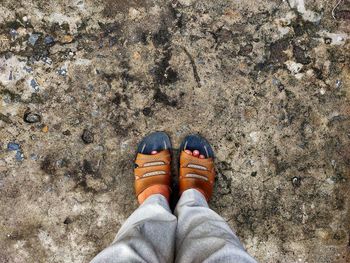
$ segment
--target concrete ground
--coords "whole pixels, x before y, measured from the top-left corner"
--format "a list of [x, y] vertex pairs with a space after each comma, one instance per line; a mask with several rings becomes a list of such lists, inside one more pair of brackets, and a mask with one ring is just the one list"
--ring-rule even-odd
[[19, 1], [0, 0], [0, 262], [87, 262], [111, 242], [120, 226], [137, 206], [132, 187], [134, 149], [141, 137], [152, 131], [164, 130], [171, 136], [176, 157], [181, 139], [189, 133], [201, 133], [211, 142], [216, 152], [217, 182], [211, 207], [225, 218], [238, 234], [248, 251], [261, 262], [350, 262], [350, 215], [349, 211], [350, 141], [350, 49], [349, 40], [350, 0], [344, 0], [235, 0], [175, 0], [171, 1], [157, 0], [105, 0]]

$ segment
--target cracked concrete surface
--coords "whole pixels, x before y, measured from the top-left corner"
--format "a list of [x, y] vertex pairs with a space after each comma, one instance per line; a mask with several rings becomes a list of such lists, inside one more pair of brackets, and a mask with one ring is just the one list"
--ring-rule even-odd
[[350, 0], [336, 1], [314, 0], [233, 1], [217, 0], [134, 1], [108, 0], [18, 1], [0, 0], [0, 262], [87, 262], [112, 241], [119, 227], [137, 206], [133, 192], [132, 160], [137, 142], [150, 131], [161, 130], [168, 132], [173, 141], [175, 157], [180, 140], [188, 133], [200, 132], [212, 143], [216, 153], [217, 181], [211, 207], [223, 216], [236, 231], [249, 252], [261, 262], [349, 262], [349, 230], [350, 121], [349, 34]]

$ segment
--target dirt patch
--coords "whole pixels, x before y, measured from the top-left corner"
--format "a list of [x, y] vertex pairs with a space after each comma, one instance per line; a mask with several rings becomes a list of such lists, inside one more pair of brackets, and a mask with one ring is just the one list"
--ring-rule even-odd
[[[222, 1], [100, 1], [77, 1], [63, 1], [57, 4], [40, 1], [3, 1], [0, 13], [0, 202], [1, 215], [0, 262], [86, 262], [111, 242], [121, 225], [137, 206], [133, 191], [133, 166], [134, 150], [141, 137], [153, 130], [165, 130], [172, 138], [175, 161], [179, 142], [187, 133], [201, 133], [211, 142], [215, 150], [217, 175], [214, 194], [210, 206], [225, 218], [235, 230], [249, 252], [261, 262], [349, 262], [349, 200], [348, 196], [350, 164], [349, 141], [349, 41], [345, 1], [335, 9], [332, 17], [333, 3], [319, 0], [305, 3], [306, 13], [301, 13], [304, 9], [293, 8], [285, 1], [247, 1], [243, 3]], [[176, 162], [174, 162], [174, 187], [176, 187]]]

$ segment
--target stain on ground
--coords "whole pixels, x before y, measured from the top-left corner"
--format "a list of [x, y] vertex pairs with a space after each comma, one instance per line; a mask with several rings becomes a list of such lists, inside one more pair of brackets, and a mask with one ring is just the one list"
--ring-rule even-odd
[[149, 1], [61, 1], [57, 4], [46, 1], [5, 1], [0, 6], [0, 262], [87, 262], [111, 242], [121, 225], [137, 206], [133, 191], [133, 166], [134, 150], [139, 140], [150, 131], [161, 130], [168, 132], [173, 141], [175, 157], [180, 140], [189, 133], [202, 133], [215, 148], [217, 177], [214, 194], [210, 206], [224, 217], [235, 230], [246, 248], [260, 262], [349, 262], [350, 219], [348, 190], [350, 186], [350, 136], [349, 1], [332, 2], [323, 0], [307, 1], [211, 1], [207, 0]]

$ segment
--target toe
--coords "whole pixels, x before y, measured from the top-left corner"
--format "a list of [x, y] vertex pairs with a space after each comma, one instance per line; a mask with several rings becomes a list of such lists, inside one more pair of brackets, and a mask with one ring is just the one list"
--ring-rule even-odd
[[200, 153], [198, 150], [194, 150], [193, 152], [193, 156], [198, 157], [199, 157]]
[[158, 153], [158, 152], [154, 150], [154, 151], [151, 152], [151, 155], [154, 155]]
[[185, 150], [186, 153], [190, 155], [192, 155], [192, 152], [189, 150]]
[[202, 154], [200, 154], [199, 157], [201, 159], [205, 159], [205, 156]]

